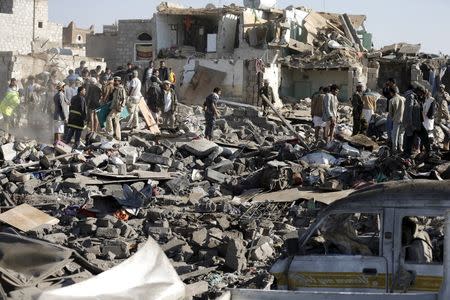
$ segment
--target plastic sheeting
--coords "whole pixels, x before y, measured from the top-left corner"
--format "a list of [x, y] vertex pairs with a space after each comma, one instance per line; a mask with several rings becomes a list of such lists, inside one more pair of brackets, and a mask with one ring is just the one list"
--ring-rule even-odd
[[314, 152], [316, 153], [311, 153], [301, 158], [301, 160], [306, 162], [311, 165], [334, 165], [337, 163], [337, 159], [333, 156], [327, 153], [323, 152]]
[[155, 241], [150, 238], [143, 248], [139, 250], [136, 254], [121, 264], [97, 276], [83, 282], [59, 289], [45, 292], [36, 299], [41, 300], [58, 300], [62, 299], [71, 300], [152, 300], [171, 300], [184, 299], [186, 295], [185, 286], [172, 266], [169, 260]]

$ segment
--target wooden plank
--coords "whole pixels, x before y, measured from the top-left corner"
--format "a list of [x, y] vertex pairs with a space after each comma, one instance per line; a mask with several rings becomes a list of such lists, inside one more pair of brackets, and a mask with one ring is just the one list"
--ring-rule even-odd
[[32, 230], [40, 226], [45, 225], [55, 225], [59, 223], [59, 220], [31, 206], [27, 204], [22, 204], [4, 213], [0, 214], [0, 221], [5, 223], [24, 232]]
[[293, 127], [282, 115], [267, 98], [266, 96], [262, 95], [261, 97], [266, 104], [267, 105], [270, 107], [281, 120], [284, 125], [298, 138], [298, 142], [307, 150], [308, 150], [309, 152], [310, 148], [305, 142], [303, 139], [304, 139]]
[[139, 108], [148, 128], [152, 134], [159, 134], [161, 133], [159, 128], [158, 125], [154, 119], [152, 114], [145, 101], [144, 98], [142, 98], [139, 104]]

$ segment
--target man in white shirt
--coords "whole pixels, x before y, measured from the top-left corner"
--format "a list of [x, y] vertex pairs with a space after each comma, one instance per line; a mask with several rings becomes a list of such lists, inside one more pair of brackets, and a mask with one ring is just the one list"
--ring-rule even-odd
[[162, 103], [162, 112], [163, 126], [168, 129], [174, 129], [175, 121], [175, 117], [177, 105], [177, 97], [175, 91], [171, 87], [172, 83], [167, 80], [163, 82]]
[[334, 139], [334, 133], [338, 115], [338, 100], [337, 95], [339, 94], [339, 90], [338, 86], [333, 84], [330, 88], [330, 92], [326, 94], [326, 95], [323, 101], [323, 121], [327, 123], [325, 129], [327, 141], [328, 143]]
[[131, 81], [129, 81], [127, 88], [129, 97], [128, 106], [131, 115], [128, 124], [131, 128], [139, 129], [139, 102], [141, 101], [142, 95], [141, 91], [142, 85], [140, 80], [138, 77], [138, 71], [134, 70], [133, 73], [133, 77]]

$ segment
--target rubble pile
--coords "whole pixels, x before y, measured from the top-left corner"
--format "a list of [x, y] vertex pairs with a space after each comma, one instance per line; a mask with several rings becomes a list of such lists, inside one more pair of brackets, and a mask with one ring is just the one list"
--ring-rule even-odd
[[[337, 128], [338, 140], [327, 145], [313, 142], [314, 130], [298, 116], [309, 109], [310, 102], [307, 98], [290, 108], [286, 118], [292, 117], [295, 129], [311, 147], [310, 151], [298, 144], [298, 138], [274, 116], [261, 117], [256, 108], [221, 106], [222, 119], [217, 120], [216, 143], [198, 137], [203, 129], [203, 111], [197, 107], [179, 106], [180, 133], [156, 136], [145, 130], [126, 132], [128, 142], [115, 142], [96, 135], [91, 136], [82, 152], [62, 143], [51, 146], [28, 140], [16, 140], [6, 133], [1, 139], [1, 150], [3, 161], [0, 171], [2, 232], [22, 233], [27, 237], [46, 241], [53, 245], [62, 246], [77, 253], [76, 258], [32, 287], [40, 289], [61, 286], [81, 281], [121, 263], [143, 246], [149, 237], [157, 241], [185, 283], [207, 282], [210, 297], [217, 296], [223, 289], [231, 287], [266, 288], [274, 282], [268, 271], [272, 263], [284, 250], [283, 245], [289, 237], [308, 227], [320, 209], [328, 202], [320, 200], [320, 194], [333, 198], [333, 192], [357, 189], [377, 182], [411, 178], [450, 178], [450, 164], [439, 157], [418, 157], [415, 162], [391, 155], [382, 138], [378, 143], [363, 135], [351, 136], [351, 127], [342, 125]], [[11, 297], [22, 297], [25, 284], [5, 287]], [[340, 106], [341, 119], [350, 118], [351, 108]]]

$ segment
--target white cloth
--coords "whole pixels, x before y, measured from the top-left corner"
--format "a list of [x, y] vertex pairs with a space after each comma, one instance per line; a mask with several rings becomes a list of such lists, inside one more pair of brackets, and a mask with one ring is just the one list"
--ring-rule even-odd
[[147, 72], [145, 76], [146, 76], [146, 80], [150, 80], [152, 75], [153, 75], [153, 68], [148, 68]]
[[372, 117], [374, 113], [374, 111], [370, 109], [363, 109], [362, 112], [363, 117], [366, 121], [368, 125], [369, 124]]
[[434, 98], [430, 97], [431, 98], [426, 99], [423, 108], [423, 125], [427, 131], [433, 131], [434, 129], [434, 117], [433, 119], [429, 119], [427, 116], [429, 110], [434, 101], [435, 101]]
[[314, 116], [313, 119], [314, 127], [325, 127], [326, 123], [326, 122], [323, 121], [322, 116]]
[[65, 130], [64, 131], [65, 127], [64, 121], [56, 121], [55, 119], [54, 124], [54, 133], [59, 134], [63, 134]]
[[164, 112], [166, 113], [170, 111], [171, 110], [172, 102], [172, 95], [170, 91], [164, 91]]
[[142, 97], [142, 95], [141, 91], [142, 85], [141, 81], [137, 78], [133, 78], [129, 83], [129, 87], [131, 91], [130, 94], [131, 99], [135, 101], [139, 101]]

